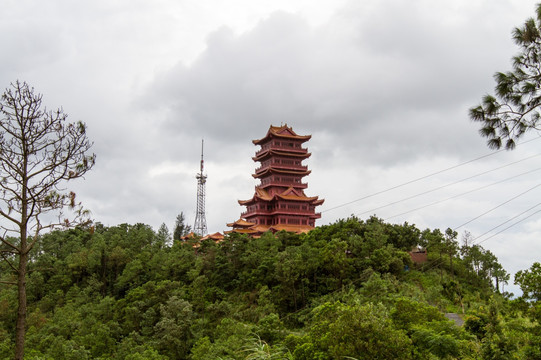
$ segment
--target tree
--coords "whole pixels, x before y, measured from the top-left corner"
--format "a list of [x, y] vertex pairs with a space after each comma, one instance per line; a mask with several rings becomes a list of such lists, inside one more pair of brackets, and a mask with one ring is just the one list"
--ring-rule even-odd
[[167, 227], [165, 223], [162, 223], [160, 226], [156, 235], [157, 244], [160, 248], [164, 246], [170, 246], [171, 238], [171, 236]]
[[176, 218], [173, 236], [173, 241], [177, 240], [178, 242], [182, 236], [186, 235], [190, 232], [191, 228], [190, 226], [185, 224], [185, 217], [182, 211]]
[[482, 98], [481, 104], [470, 109], [470, 118], [482, 124], [480, 134], [489, 139], [487, 143], [490, 148], [499, 149], [503, 144], [508, 149], [514, 149], [515, 141], [530, 129], [541, 130], [539, 107], [541, 102], [541, 4], [537, 4], [536, 17], [527, 20], [522, 28], [515, 28], [513, 32], [513, 39], [520, 48], [520, 53], [513, 58], [513, 70], [505, 73], [497, 72], [494, 76], [496, 82], [495, 91], [496, 95], [487, 95]]
[[515, 275], [515, 279], [514, 283], [519, 286], [523, 292], [523, 296], [529, 299], [533, 299], [537, 301], [541, 301], [541, 265], [539, 262], [535, 262], [530, 268], [529, 270], [522, 270], [518, 271]]
[[446, 228], [445, 235], [443, 245], [444, 251], [449, 255], [450, 263], [450, 272], [452, 276], [453, 274], [453, 256], [456, 255], [459, 249], [458, 242], [456, 241], [458, 234], [458, 233], [450, 228]]
[[[75, 199], [75, 193], [66, 191], [65, 182], [82, 177], [95, 163], [95, 154], [87, 154], [92, 145], [86, 134], [86, 126], [83, 122], [67, 123], [67, 116], [61, 108], [51, 112], [42, 105], [42, 95], [37, 93], [25, 82], [15, 81], [3, 94], [0, 101], [0, 191], [2, 195], [0, 201], [0, 241], [4, 246], [1, 255], [14, 272], [18, 291], [18, 307], [15, 342], [15, 359], [23, 359], [24, 347], [26, 312], [26, 281], [29, 253], [39, 239], [41, 231], [61, 226], [70, 226], [81, 222], [88, 214]], [[68, 219], [62, 210], [67, 207], [74, 211]]]

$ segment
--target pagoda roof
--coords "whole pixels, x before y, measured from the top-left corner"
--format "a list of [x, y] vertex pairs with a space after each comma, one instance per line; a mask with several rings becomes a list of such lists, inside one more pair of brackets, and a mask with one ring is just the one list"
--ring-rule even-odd
[[193, 231], [185, 235], [180, 238], [182, 240], [188, 240], [192, 239], [199, 238], [199, 235], [195, 234]]
[[258, 178], [269, 173], [277, 173], [282, 174], [299, 175], [306, 176], [310, 174], [312, 170], [296, 170], [292, 169], [288, 170], [282, 169], [278, 169], [272, 166], [270, 166], [266, 168], [259, 172], [256, 171], [256, 173], [251, 175], [255, 178]]
[[[311, 202], [315, 205], [319, 205], [323, 203], [325, 199], [319, 199], [318, 201], [318, 196], [308, 197], [300, 190], [290, 187], [281, 193], [271, 196], [266, 190], [256, 187], [254, 196], [250, 199], [246, 200], [240, 200], [237, 202], [241, 205], [247, 205], [259, 199], [265, 201], [270, 201], [276, 198], [293, 201], [302, 201]], [[228, 224], [228, 226], [233, 226], [231, 225]]]
[[233, 227], [233, 229], [229, 231], [225, 231], [224, 233], [228, 234], [233, 232], [243, 234], [260, 234], [265, 232], [269, 230], [269, 226], [260, 224], [259, 225], [254, 223], [254, 225], [250, 227], [246, 228], [239, 228]]
[[273, 149], [269, 149], [267, 150], [259, 153], [255, 156], [251, 158], [255, 161], [256, 161], [260, 160], [268, 156], [274, 155], [287, 156], [296, 157], [305, 159], [311, 156], [311, 153], [305, 152], [286, 151], [282, 150]]
[[256, 223], [250, 222], [241, 218], [235, 221], [236, 222], [225, 224], [229, 227], [242, 228], [247, 228], [256, 225]]
[[[309, 197], [304, 194], [303, 192], [292, 187], [287, 188], [283, 193], [275, 195], [278, 197], [285, 200], [304, 201], [316, 201], [318, 200], [318, 196]], [[323, 202], [325, 200], [319, 200]]]
[[[252, 202], [257, 198], [266, 201], [270, 201], [274, 198], [267, 191], [259, 187], [255, 187], [255, 193], [253, 197], [247, 200], [238, 200], [239, 205], [245, 205]], [[230, 226], [229, 223], [228, 226]]]
[[213, 240], [217, 242], [221, 241], [224, 239], [224, 235], [219, 232], [215, 232], [217, 233], [210, 234], [205, 236], [206, 237], [201, 238], [201, 241], [211, 239], [209, 240]]
[[286, 123], [285, 125], [279, 127], [271, 125], [265, 137], [257, 140], [251, 141], [255, 144], [258, 145], [266, 141], [270, 138], [275, 137], [283, 138], [300, 140], [304, 141], [308, 141], [311, 137], [311, 135], [306, 135], [304, 136], [298, 135], [293, 131], [291, 127], [288, 127]]
[[308, 232], [314, 229], [314, 227], [307, 225], [294, 225], [278, 224], [276, 225], [257, 225], [250, 228], [242, 229], [237, 229], [235, 228], [229, 231], [225, 231], [226, 234], [233, 233], [248, 234], [257, 237], [265, 232], [270, 231], [274, 233], [281, 231], [293, 232], [299, 234]]
[[310, 231], [314, 229], [314, 227], [307, 225], [294, 225], [279, 224], [275, 225], [272, 225], [270, 229], [276, 232], [279, 231], [285, 231], [299, 233], [305, 233]]

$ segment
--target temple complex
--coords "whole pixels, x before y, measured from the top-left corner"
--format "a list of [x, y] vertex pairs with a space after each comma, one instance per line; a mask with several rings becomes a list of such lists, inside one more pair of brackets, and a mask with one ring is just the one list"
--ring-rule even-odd
[[302, 178], [310, 174], [310, 170], [301, 163], [311, 155], [302, 145], [312, 137], [308, 135], [297, 135], [287, 124], [279, 127], [271, 125], [266, 136], [258, 140], [253, 140], [254, 144], [261, 147], [255, 154], [253, 161], [261, 163], [252, 176], [260, 180], [260, 184], [255, 187], [255, 192], [251, 199], [238, 201], [240, 205], [246, 206], [246, 211], [242, 213], [240, 219], [226, 225], [234, 229], [230, 232], [246, 233], [257, 237], [268, 230], [274, 232], [284, 230], [298, 233], [307, 232], [315, 227], [315, 220], [322, 216], [314, 210], [325, 201], [317, 196], [307, 197], [304, 192], [308, 184], [302, 182]]

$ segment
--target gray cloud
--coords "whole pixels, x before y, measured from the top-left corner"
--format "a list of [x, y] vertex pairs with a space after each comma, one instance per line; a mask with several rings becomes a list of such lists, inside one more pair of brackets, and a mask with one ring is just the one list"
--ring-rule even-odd
[[[482, 96], [493, 89], [492, 73], [510, 68], [510, 58], [516, 50], [510, 36], [512, 28], [534, 14], [535, 1], [425, 1], [375, 0], [361, 1], [273, 1], [261, 8], [253, 1], [233, 0], [226, 3], [202, 0], [195, 4], [175, 1], [149, 2], [116, 1], [72, 2], [61, 0], [41, 2], [23, 0], [6, 4], [0, 13], [0, 32], [6, 34], [0, 54], [0, 83], [3, 89], [16, 79], [26, 80], [42, 93], [49, 108], [63, 107], [72, 119], [86, 121], [99, 162], [85, 180], [74, 184], [81, 200], [92, 210], [97, 220], [112, 225], [122, 222], [144, 222], [156, 228], [163, 222], [171, 227], [178, 212], [185, 211], [189, 224], [193, 218], [201, 137], [205, 139], [209, 231], [222, 231], [226, 222], [237, 219], [242, 209], [235, 200], [250, 198], [255, 182], [250, 175], [256, 166], [251, 159], [256, 149], [250, 141], [264, 136], [270, 124], [288, 123], [300, 134], [314, 135], [307, 145], [313, 156], [306, 162], [313, 171], [308, 178], [308, 194], [326, 198], [324, 210], [489, 152], [466, 113]], [[393, 219], [415, 223], [422, 227], [446, 227], [467, 220], [538, 180], [533, 177], [494, 190], [478, 198], [472, 197]], [[426, 181], [417, 188], [406, 189], [325, 212], [320, 225], [379, 206], [398, 197], [447, 182], [450, 175], [459, 178], [535, 152], [534, 147], [498, 155], [498, 159]], [[528, 231], [520, 229], [508, 236], [534, 248], [538, 223], [528, 223]], [[383, 218], [422, 204], [423, 199], [380, 211]], [[520, 211], [518, 205], [490, 218], [493, 224]], [[506, 256], [507, 246], [487, 241], [498, 256]], [[489, 224], [471, 224], [471, 232], [482, 233]]]
[[[339, 12], [327, 23], [317, 27], [311, 27], [300, 16], [276, 11], [249, 32], [238, 35], [225, 26], [208, 36], [206, 49], [189, 67], [179, 63], [175, 68], [161, 74], [145, 96], [153, 104], [169, 107], [168, 121], [162, 125], [175, 131], [202, 133], [224, 146], [259, 137], [270, 124], [287, 123], [310, 133], [326, 132], [330, 146], [348, 146], [344, 150], [370, 163], [410, 161], [427, 152], [448, 153], [463, 157], [483, 147], [469, 123], [466, 109], [474, 104], [470, 99], [481, 96], [486, 81], [486, 60], [497, 52], [489, 46], [483, 47], [493, 19], [479, 20], [477, 12], [455, 21], [442, 22], [442, 17], [460, 17], [462, 9], [455, 9], [455, 13], [434, 14], [441, 4], [416, 3], [406, 6], [397, 0], [374, 3], [369, 12], [363, 7], [351, 6]], [[502, 15], [506, 8], [501, 6]], [[493, 36], [488, 43], [495, 41]]]

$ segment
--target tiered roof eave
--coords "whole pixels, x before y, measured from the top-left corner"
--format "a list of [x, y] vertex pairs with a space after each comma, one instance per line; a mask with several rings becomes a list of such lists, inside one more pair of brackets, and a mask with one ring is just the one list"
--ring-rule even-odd
[[258, 152], [256, 156], [255, 156], [251, 158], [255, 161], [261, 161], [270, 156], [275, 155], [285, 156], [292, 157], [300, 158], [303, 160], [308, 158], [312, 155], [311, 154], [305, 150], [297, 151], [289, 151], [273, 149], [268, 149], [268, 150], [260, 152]]
[[279, 169], [275, 167], [271, 166], [269, 166], [251, 175], [255, 178], [259, 178], [268, 174], [269, 173], [273, 173], [289, 175], [307, 176], [311, 173], [311, 170], [295, 169]]
[[288, 127], [286, 123], [285, 125], [279, 127], [277, 126], [270, 126], [266, 136], [260, 139], [252, 140], [253, 144], [258, 145], [265, 142], [270, 138], [275, 137], [289, 139], [302, 140], [300, 141], [305, 142], [311, 139], [311, 135], [298, 135], [293, 131], [291, 127]]
[[319, 205], [323, 204], [325, 200], [321, 199], [317, 196], [308, 197], [301, 191], [296, 190], [291, 186], [280, 194], [275, 194], [272, 196], [266, 191], [256, 186], [256, 191], [253, 197], [249, 199], [245, 200], [238, 200], [239, 205], [249, 205], [258, 201], [259, 200], [267, 202], [275, 201], [279, 199], [292, 201], [307, 202], [314, 205]]

